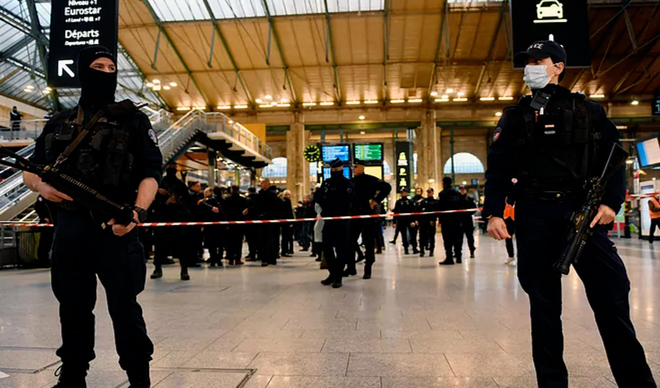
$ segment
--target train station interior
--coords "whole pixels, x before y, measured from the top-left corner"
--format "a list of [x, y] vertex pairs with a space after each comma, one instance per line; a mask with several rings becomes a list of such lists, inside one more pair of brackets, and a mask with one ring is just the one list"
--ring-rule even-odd
[[[463, 262], [444, 267], [443, 233], [437, 228], [434, 256], [411, 255], [395, 235], [393, 211], [402, 189], [441, 192], [447, 176], [480, 208], [484, 205], [489, 146], [499, 138], [502, 111], [531, 93], [512, 57], [539, 39], [554, 40], [567, 48], [568, 62], [560, 85], [601, 105], [616, 128], [625, 152], [626, 197], [609, 233], [630, 277], [630, 316], [654, 377], [660, 377], [660, 244], [651, 242], [653, 206], [660, 184], [660, 0], [99, 0], [103, 7], [116, 8], [117, 101], [130, 99], [148, 116], [163, 157], [162, 169], [176, 164], [178, 179], [213, 189], [237, 186], [244, 197], [267, 177], [282, 196], [288, 190], [294, 216], [330, 174], [329, 162], [339, 158], [349, 179], [357, 158], [365, 165], [365, 173], [389, 183], [393, 189], [382, 204], [372, 279], [362, 279], [364, 261], [357, 264], [358, 276], [345, 277], [339, 290], [320, 285], [328, 273], [299, 239], [303, 222], [296, 222], [293, 251], [268, 267], [247, 259], [243, 265], [213, 266], [200, 240], [202, 262], [190, 268], [190, 281], [180, 280], [176, 254], [157, 280], [149, 276], [154, 269], [152, 240], [147, 239], [146, 287], [138, 297], [155, 351], [151, 365], [151, 387], [164, 388], [212, 387], [217, 388], [528, 388], [538, 386], [532, 353], [529, 298], [518, 281], [516, 260], [509, 260], [505, 241], [497, 241], [485, 231], [489, 220], [476, 210], [472, 216], [475, 248], [473, 259], [465, 242]], [[52, 230], [34, 206], [39, 195], [25, 185], [21, 171], [0, 166], [0, 388], [51, 388], [61, 361], [55, 352], [61, 345], [59, 306], [51, 288], [51, 271], [41, 261], [38, 246]], [[67, 12], [96, 4], [97, 0], [0, 0], [0, 146], [29, 159], [51, 113], [77, 107], [80, 88], [55, 86], [55, 77], [67, 77], [67, 62], [53, 50], [54, 11], [64, 6]], [[617, 387], [582, 281], [573, 270], [562, 278], [564, 355], [571, 388]], [[97, 295], [95, 357], [87, 376], [88, 388], [129, 388], [126, 373], [120, 368], [104, 289], [99, 282]], [[529, 14], [521, 15], [519, 3], [535, 3]], [[553, 32], [540, 38], [527, 25]], [[240, 257], [251, 254], [246, 240]]]

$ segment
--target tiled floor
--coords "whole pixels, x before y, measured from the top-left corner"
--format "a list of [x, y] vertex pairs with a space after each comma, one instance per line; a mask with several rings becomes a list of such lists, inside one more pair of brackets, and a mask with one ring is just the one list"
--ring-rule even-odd
[[[379, 255], [373, 279], [366, 281], [356, 276], [345, 281], [343, 288], [336, 290], [318, 284], [327, 274], [303, 251], [273, 267], [254, 266], [192, 269], [190, 283], [179, 282], [177, 266], [166, 267], [163, 280], [147, 281], [147, 290], [140, 296], [150, 333], [156, 345], [152, 374], [154, 387], [253, 388], [374, 388], [495, 387], [528, 388], [536, 386], [531, 358], [527, 298], [518, 285], [514, 267], [504, 266], [504, 244], [478, 235], [477, 259], [450, 268], [436, 265], [441, 258], [404, 256], [401, 248], [388, 245], [385, 255]], [[10, 376], [0, 379], [0, 388], [39, 388], [52, 386], [57, 360], [53, 352], [59, 344], [57, 305], [50, 288], [48, 271], [41, 270], [0, 270], [0, 371]], [[571, 376], [571, 387], [615, 387], [581, 283], [573, 273], [564, 281], [564, 315], [567, 363]], [[632, 282], [631, 313], [655, 374], [660, 376], [660, 299], [654, 299], [660, 293], [660, 245], [653, 252], [645, 242], [617, 240], [620, 252], [625, 259]], [[126, 387], [125, 377], [116, 362], [111, 327], [101, 290], [97, 312], [97, 356], [87, 383], [94, 388]]]

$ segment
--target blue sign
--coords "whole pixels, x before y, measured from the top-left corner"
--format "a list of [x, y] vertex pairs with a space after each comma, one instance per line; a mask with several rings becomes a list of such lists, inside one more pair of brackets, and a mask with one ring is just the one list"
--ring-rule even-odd
[[[323, 179], [329, 179], [331, 176], [331, 172], [330, 168], [324, 168], [323, 171]], [[350, 168], [348, 167], [344, 167], [343, 172], [344, 176], [349, 179], [351, 178], [350, 174], [351, 174]]]
[[350, 146], [347, 144], [343, 144], [339, 145], [322, 145], [322, 160], [327, 163], [332, 161], [337, 158], [344, 162], [350, 162]]

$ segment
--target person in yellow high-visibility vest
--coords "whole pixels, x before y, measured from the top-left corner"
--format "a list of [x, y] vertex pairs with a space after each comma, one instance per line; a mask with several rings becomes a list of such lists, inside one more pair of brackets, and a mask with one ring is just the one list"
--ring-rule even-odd
[[656, 227], [660, 230], [660, 194], [656, 194], [655, 196], [650, 198], [649, 205], [649, 209], [651, 221], [650, 231], [649, 236], [649, 240], [650, 244], [653, 244], [654, 238], [654, 234]]

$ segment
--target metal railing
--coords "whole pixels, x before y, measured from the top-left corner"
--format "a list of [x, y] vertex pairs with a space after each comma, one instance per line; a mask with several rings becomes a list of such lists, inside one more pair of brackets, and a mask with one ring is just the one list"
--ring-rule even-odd
[[35, 140], [41, 133], [48, 120], [42, 119], [37, 120], [24, 120], [18, 121], [0, 120], [0, 142], [4, 141], [19, 140]]
[[251, 149], [254, 152], [269, 159], [272, 159], [272, 149], [258, 138], [258, 137], [242, 125], [232, 120], [224, 114], [219, 112], [213, 112], [211, 113], [205, 113], [207, 126], [206, 127], [206, 132], [223, 132], [235, 139], [247, 148]]

